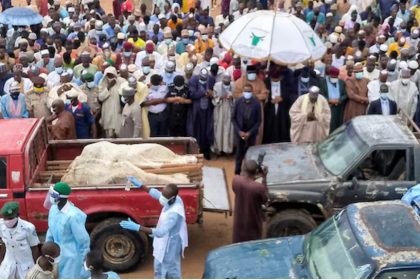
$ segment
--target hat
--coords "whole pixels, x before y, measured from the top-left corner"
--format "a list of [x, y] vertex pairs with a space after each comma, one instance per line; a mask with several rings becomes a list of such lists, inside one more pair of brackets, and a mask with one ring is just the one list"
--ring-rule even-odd
[[[122, 88], [121, 95], [125, 97], [130, 97], [135, 95], [136, 90], [133, 88], [127, 85]], [[134, 76], [133, 78], [135, 79]]]
[[418, 69], [419, 65], [417, 61], [413, 60], [412, 60], [408, 62], [408, 68], [409, 68], [413, 70]]
[[187, 63], [185, 67], [185, 71], [192, 71], [194, 69], [194, 65], [191, 63]]
[[105, 42], [102, 46], [102, 49], [106, 49], [111, 47], [110, 46], [109, 42]]
[[175, 63], [172, 61], [167, 61], [165, 65], [165, 70], [168, 71], [175, 71]]
[[70, 12], [74, 13], [75, 12], [75, 8], [73, 7], [69, 7], [68, 10], [69, 14]]
[[128, 42], [125, 42], [123, 45], [124, 52], [125, 51], [130, 51], [134, 48], [133, 47], [132, 43]]
[[[54, 191], [58, 192], [61, 198], [67, 198], [70, 194], [72, 191], [70, 187], [67, 183], [61, 182], [59, 182], [55, 184], [53, 188]], [[65, 93], [68, 95], [68, 92]]]
[[45, 55], [48, 55], [49, 57], [49, 51], [46, 49], [42, 50], [41, 49], [40, 55], [41, 53], [41, 57]]
[[338, 68], [332, 66], [328, 68], [328, 73], [330, 77], [337, 78], [339, 76], [339, 72], [340, 72]]
[[95, 18], [91, 18], [89, 22], [91, 23], [95, 23], [96, 21], [96, 19]]
[[132, 73], [136, 71], [137, 70], [137, 66], [134, 64], [129, 64], [131, 65], [127, 65], [129, 66], [127, 67], [129, 72]]
[[95, 22], [95, 29], [98, 30], [102, 30], [103, 26], [103, 22], [99, 20]]
[[386, 52], [388, 50], [388, 46], [384, 44], [381, 44], [379, 48], [381, 50], [379, 51]]
[[309, 89], [309, 93], [319, 93], [320, 91], [319, 87], [315, 86], [311, 86]]
[[333, 13], [329, 12], [326, 14], [326, 17], [333, 17]]
[[141, 16], [141, 11], [139, 9], [135, 9], [133, 14], [135, 15], [133, 16]]
[[24, 43], [28, 44], [28, 41], [26, 39], [22, 38], [20, 38], [18, 42], [18, 46], [20, 44], [24, 44]]
[[79, 96], [79, 92], [76, 90], [72, 88], [71, 90], [65, 92], [66, 96], [69, 98], [77, 98]]
[[158, 19], [161, 20], [159, 19], [164, 19], [165, 17], [165, 15], [161, 13], [161, 14], [158, 15]]
[[208, 70], [205, 68], [204, 68], [200, 70], [200, 72], [199, 76], [202, 78], [203, 78], [207, 79], [208, 77]]
[[212, 57], [210, 60], [210, 65], [217, 64], [218, 62], [218, 58], [216, 57]]
[[124, 33], [119, 32], [117, 35], [117, 39], [122, 40], [124, 40], [126, 36], [125, 35]]
[[185, 36], [189, 37], [189, 33], [188, 30], [184, 29], [181, 31], [181, 36]]
[[43, 77], [37, 76], [33, 76], [31, 79], [32, 83], [36, 85], [42, 84], [41, 85], [45, 84], [45, 79], [41, 78]]
[[12, 201], [10, 202], [8, 202], [1, 208], [0, 213], [3, 217], [8, 218], [12, 218], [16, 216], [18, 214], [19, 210], [19, 203]]
[[28, 39], [32, 40], [36, 40], [37, 39], [37, 35], [34, 33], [30, 33], [28, 37]]
[[355, 63], [353, 71], [355, 72], [359, 72], [363, 71], [363, 64], [359, 62], [357, 63]]
[[10, 85], [9, 90], [11, 93], [16, 92], [20, 92], [20, 87], [19, 82], [13, 80], [13, 81]]
[[86, 73], [82, 75], [81, 76], [82, 80], [87, 81], [93, 81], [94, 79], [94, 75], [91, 73]]
[[167, 38], [172, 38], [172, 32], [168, 30], [164, 32], [164, 36], [165, 40]]
[[334, 32], [338, 33], [342, 33], [342, 27], [340, 26], [336, 26], [334, 30]]
[[61, 5], [61, 1], [59, 0], [54, 0], [54, 5]]
[[43, 27], [40, 31], [40, 33], [49, 33], [48, 29], [44, 28]]
[[22, 71], [23, 67], [22, 64], [15, 64], [13, 67], [13, 72], [15, 72]]

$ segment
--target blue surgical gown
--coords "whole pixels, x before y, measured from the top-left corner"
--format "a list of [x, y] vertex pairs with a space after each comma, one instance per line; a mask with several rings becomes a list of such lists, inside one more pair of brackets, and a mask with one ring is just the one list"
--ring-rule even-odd
[[46, 241], [53, 241], [60, 246], [60, 255], [61, 259], [59, 265], [59, 278], [62, 279], [87, 279], [91, 274], [85, 270], [83, 265], [86, 256], [89, 251], [90, 239], [85, 227], [86, 219], [86, 214], [69, 202], [60, 210], [59, 210], [56, 204], [50, 207], [48, 219], [48, 226], [49, 226], [46, 237]]
[[[162, 237], [169, 234], [170, 238], [168, 242], [168, 247], [165, 254], [163, 261], [161, 263], [155, 259], [154, 262], [154, 274], [155, 279], [180, 279], [182, 275], [181, 270], [182, 239], [179, 235], [180, 230], [183, 222], [183, 218], [178, 214], [173, 212], [169, 212], [166, 218], [166, 223], [160, 225], [156, 228], [152, 230], [152, 237]], [[158, 200], [161, 196], [161, 192], [155, 189], [151, 189], [149, 193], [152, 197]], [[179, 196], [178, 196], [175, 203], [183, 203]], [[171, 207], [165, 204], [164, 211]]]

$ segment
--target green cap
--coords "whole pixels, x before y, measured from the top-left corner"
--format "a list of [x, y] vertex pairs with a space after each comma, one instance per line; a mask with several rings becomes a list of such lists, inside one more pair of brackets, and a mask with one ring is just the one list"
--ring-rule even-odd
[[5, 204], [4, 205], [0, 211], [0, 213], [3, 217], [10, 218], [14, 217], [18, 214], [19, 210], [19, 203], [13, 201]]
[[87, 73], [82, 75], [82, 79], [85, 81], [93, 81], [94, 79], [94, 75], [91, 73]]
[[70, 194], [72, 191], [70, 187], [67, 183], [61, 182], [59, 182], [54, 185], [54, 191], [58, 192], [59, 193], [61, 198], [67, 198]]

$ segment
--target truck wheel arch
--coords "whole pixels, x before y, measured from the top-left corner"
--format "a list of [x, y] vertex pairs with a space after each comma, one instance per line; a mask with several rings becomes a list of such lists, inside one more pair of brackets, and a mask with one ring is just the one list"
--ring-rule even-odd
[[118, 271], [116, 272], [126, 271], [133, 268], [147, 256], [149, 243], [146, 234], [129, 231], [120, 227], [119, 224], [122, 220], [127, 218], [125, 215], [120, 217], [114, 217], [103, 220], [95, 225], [91, 233], [91, 249], [98, 249], [103, 251], [104, 257], [104, 267], [109, 270]]
[[315, 204], [307, 202], [296, 202], [278, 201], [269, 204], [269, 215], [275, 215], [277, 211], [278, 212], [290, 209], [302, 210], [306, 212], [312, 216], [317, 222], [318, 223], [322, 222], [328, 218], [329, 216], [321, 204]]

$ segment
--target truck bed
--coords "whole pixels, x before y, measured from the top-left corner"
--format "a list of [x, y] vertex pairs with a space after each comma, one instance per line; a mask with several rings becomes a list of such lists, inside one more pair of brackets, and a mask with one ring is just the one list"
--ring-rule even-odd
[[[203, 157], [201, 154], [197, 154], [198, 150], [195, 140], [191, 138], [153, 138], [148, 140], [138, 139], [106, 139], [84, 140], [76, 140], [50, 141], [47, 148], [45, 155], [40, 157], [37, 167], [34, 173], [33, 179], [30, 185], [32, 188], [45, 187], [60, 181], [67, 169], [76, 157], [80, 155], [83, 149], [87, 145], [103, 141], [107, 141], [118, 144], [129, 144], [152, 143], [160, 144], [170, 149], [177, 154], [191, 154], [197, 157], [198, 161], [197, 164], [191, 164], [179, 166], [170, 165], [166, 165], [161, 168], [148, 169], [144, 169], [145, 171], [156, 174], [165, 174], [182, 173], [187, 175], [191, 183], [198, 183], [202, 181], [202, 175]], [[91, 186], [82, 186], [86, 188]]]

